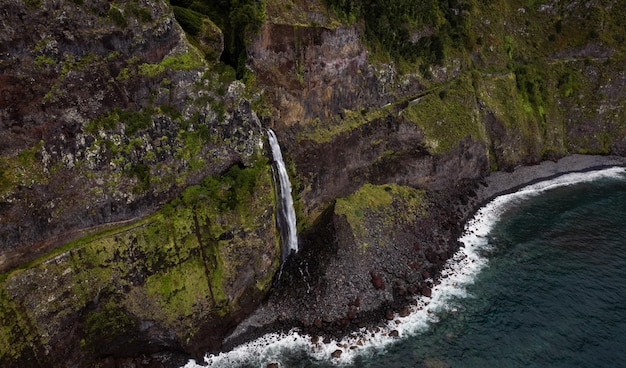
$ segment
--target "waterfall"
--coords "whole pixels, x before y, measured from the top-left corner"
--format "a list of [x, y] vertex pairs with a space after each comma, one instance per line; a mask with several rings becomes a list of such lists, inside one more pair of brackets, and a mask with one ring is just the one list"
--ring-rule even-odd
[[298, 251], [298, 244], [296, 226], [296, 219], [291, 192], [291, 186], [290, 182], [280, 148], [275, 133], [270, 129], [268, 129], [268, 136], [272, 154], [278, 176], [277, 191], [277, 196], [280, 200], [278, 201], [277, 218], [279, 229], [281, 234], [282, 250], [282, 256], [281, 260], [284, 261], [290, 254]]

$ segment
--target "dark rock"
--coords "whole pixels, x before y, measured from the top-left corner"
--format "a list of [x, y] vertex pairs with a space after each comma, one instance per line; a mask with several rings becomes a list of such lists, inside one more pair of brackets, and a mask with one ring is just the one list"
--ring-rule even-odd
[[399, 314], [400, 317], [405, 317], [409, 315], [410, 313], [410, 309], [407, 307], [405, 307], [401, 309], [398, 314]]
[[360, 298], [357, 296], [355, 299], [348, 304], [349, 306], [360, 307]]
[[380, 290], [380, 289], [384, 289], [385, 287], [382, 277], [376, 273], [372, 271], [373, 272], [370, 272], [371, 279], [372, 285], [373, 283], [374, 288]]
[[278, 368], [280, 367], [279, 363], [275, 362], [271, 362], [273, 363], [268, 363], [266, 366], [266, 368]]
[[421, 291], [421, 294], [426, 297], [428, 297], [430, 298], [432, 293], [432, 289], [430, 287], [426, 286], [424, 286]]
[[313, 325], [317, 328], [321, 329], [323, 325], [322, 326], [322, 322], [321, 319], [317, 318], [319, 319], [314, 319], [313, 321]]
[[389, 334], [390, 337], [399, 337], [399, 333], [398, 330], [392, 330]]
[[342, 353], [342, 350], [339, 349], [335, 350], [335, 351], [331, 353], [331, 357], [336, 359], [341, 357]]

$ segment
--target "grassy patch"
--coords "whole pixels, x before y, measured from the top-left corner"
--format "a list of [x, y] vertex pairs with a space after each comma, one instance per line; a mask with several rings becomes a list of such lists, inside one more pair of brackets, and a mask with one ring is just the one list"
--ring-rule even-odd
[[128, 25], [127, 19], [126, 18], [122, 11], [116, 7], [112, 5], [111, 4], [108, 14], [109, 19], [119, 27], [124, 28]]
[[6, 194], [18, 185], [29, 187], [35, 184], [45, 183], [48, 177], [44, 171], [43, 165], [37, 156], [37, 154], [43, 146], [43, 141], [30, 148], [22, 150], [14, 156], [6, 156], [0, 157], [0, 195]]
[[192, 48], [192, 51], [178, 55], [170, 56], [166, 57], [161, 61], [160, 65], [166, 68], [177, 70], [186, 70], [197, 69], [203, 67], [204, 63], [201, 54], [197, 50]]
[[385, 107], [378, 109], [373, 109], [369, 111], [361, 110], [357, 111], [351, 110], [344, 110], [343, 117], [337, 117], [333, 119], [323, 121], [319, 119], [310, 122], [298, 136], [297, 140], [312, 140], [319, 143], [326, 143], [331, 141], [337, 135], [351, 131], [373, 120], [387, 116], [389, 112]]
[[335, 205], [335, 214], [344, 216], [349, 223], [356, 241], [362, 251], [372, 242], [376, 242], [380, 234], [375, 233], [380, 229], [388, 229], [396, 224], [413, 222], [417, 217], [425, 215], [424, 191], [394, 184], [374, 185], [369, 183], [364, 185], [357, 191], [347, 197], [337, 199]]
[[430, 93], [409, 103], [408, 107], [401, 112], [403, 116], [416, 124], [424, 131], [429, 150], [434, 153], [442, 153], [447, 152], [455, 148], [460, 140], [470, 135], [474, 140], [485, 141], [485, 136], [475, 100], [475, 94], [469, 74], [465, 74], [448, 84], [444, 89], [437, 93]]
[[8, 366], [13, 366], [18, 359], [29, 353], [33, 354], [33, 359], [35, 359], [34, 354], [31, 349], [33, 344], [37, 342], [35, 335], [31, 333], [28, 322], [23, 313], [22, 308], [16, 305], [6, 290], [5, 283], [0, 283], [0, 364]]

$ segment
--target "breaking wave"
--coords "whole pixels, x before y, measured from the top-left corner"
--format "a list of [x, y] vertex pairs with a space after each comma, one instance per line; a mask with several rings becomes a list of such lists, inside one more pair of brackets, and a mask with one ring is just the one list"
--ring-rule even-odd
[[287, 333], [271, 333], [226, 352], [215, 355], [206, 355], [203, 362], [189, 361], [183, 368], [210, 367], [265, 367], [271, 363], [275, 363], [280, 367], [292, 367], [294, 362], [308, 362], [308, 366], [351, 366], [357, 358], [364, 358], [383, 351], [400, 339], [421, 333], [438, 321], [438, 316], [443, 312], [454, 312], [456, 307], [452, 301], [467, 297], [466, 286], [472, 283], [476, 276], [488, 263], [486, 255], [490, 249], [489, 234], [503, 213], [525, 200], [554, 188], [607, 178], [626, 178], [626, 168], [616, 167], [601, 170], [567, 174], [548, 180], [529, 185], [515, 192], [497, 197], [478, 210], [471, 220], [467, 222], [463, 234], [459, 240], [464, 244], [459, 250], [446, 264], [434, 286], [430, 298], [418, 296], [410, 307], [411, 313], [405, 317], [396, 316], [383, 327], [372, 329], [361, 329], [340, 340], [333, 340], [324, 343], [317, 338], [303, 334], [295, 329]]

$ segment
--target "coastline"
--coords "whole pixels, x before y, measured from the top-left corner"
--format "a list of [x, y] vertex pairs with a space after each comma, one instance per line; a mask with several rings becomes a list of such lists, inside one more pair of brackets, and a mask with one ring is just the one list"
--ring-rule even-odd
[[548, 180], [562, 175], [574, 172], [583, 172], [590, 171], [617, 166], [626, 166], [626, 157], [616, 156], [607, 156], [574, 154], [562, 158], [557, 161], [543, 161], [539, 164], [527, 166], [521, 166], [510, 172], [495, 172], [484, 178], [484, 184], [476, 191], [478, 206], [473, 212], [497, 196], [514, 192], [525, 186], [533, 184], [537, 182]]
[[[626, 157], [613, 156], [571, 155], [556, 161], [546, 161], [530, 166], [521, 166], [510, 172], [495, 172], [476, 183], [473, 189], [468, 187], [469, 198], [462, 205], [452, 204], [462, 215], [463, 220], [457, 224], [455, 231], [460, 236], [449, 241], [449, 247], [453, 250], [467, 223], [476, 213], [482, 207], [496, 197], [517, 191], [523, 187], [539, 182], [549, 180], [570, 173], [592, 171], [617, 166], [626, 167]], [[303, 334], [308, 334], [325, 339], [347, 337], [351, 333], [363, 327], [363, 323], [358, 324], [352, 323], [352, 328], [339, 330], [325, 329], [300, 323], [297, 317], [289, 317], [285, 318], [285, 314], [280, 314], [281, 308], [275, 305], [276, 300], [272, 300], [273, 307], [267, 308], [267, 302], [249, 316], [225, 339], [222, 352], [230, 351], [240, 345], [260, 337], [268, 333], [284, 333], [296, 328]], [[385, 322], [385, 314], [389, 314], [389, 305], [384, 308], [368, 311], [363, 313], [361, 321], [366, 320], [365, 326], [369, 328], [375, 328]], [[401, 305], [397, 305], [392, 309], [396, 313], [410, 305], [408, 301]], [[438, 284], [442, 274], [438, 273], [433, 276], [433, 284]], [[339, 319], [333, 322], [339, 324]]]

